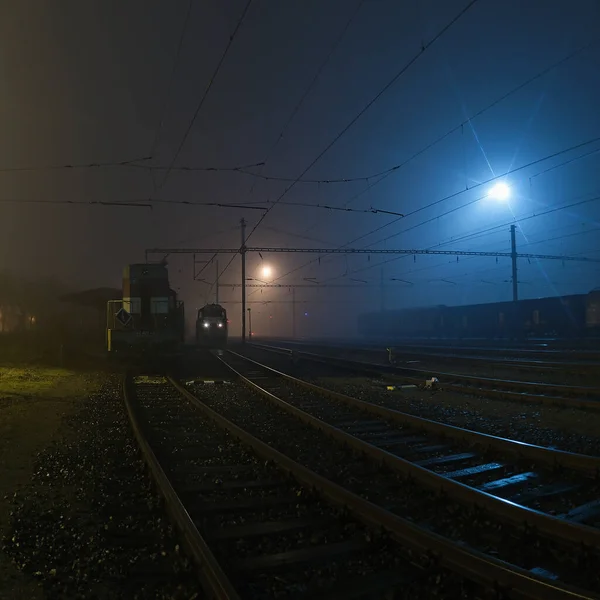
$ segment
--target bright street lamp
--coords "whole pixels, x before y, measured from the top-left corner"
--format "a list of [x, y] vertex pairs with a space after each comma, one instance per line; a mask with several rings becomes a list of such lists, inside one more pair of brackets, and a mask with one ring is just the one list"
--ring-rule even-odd
[[265, 264], [262, 268], [262, 275], [267, 278], [271, 276], [272, 272], [272, 268], [270, 266], [266, 265]]
[[500, 201], [506, 201], [510, 198], [511, 194], [511, 190], [509, 186], [504, 182], [498, 182], [490, 189], [488, 193], [488, 197]]

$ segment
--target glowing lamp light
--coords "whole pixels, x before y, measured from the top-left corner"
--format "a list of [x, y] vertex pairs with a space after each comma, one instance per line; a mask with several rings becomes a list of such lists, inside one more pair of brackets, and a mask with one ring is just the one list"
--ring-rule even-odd
[[510, 198], [511, 194], [511, 189], [506, 183], [502, 182], [498, 182], [489, 190], [488, 197], [500, 201], [506, 201]]
[[262, 267], [262, 275], [265, 277], [270, 277], [272, 273], [272, 269], [270, 266], [266, 265]]

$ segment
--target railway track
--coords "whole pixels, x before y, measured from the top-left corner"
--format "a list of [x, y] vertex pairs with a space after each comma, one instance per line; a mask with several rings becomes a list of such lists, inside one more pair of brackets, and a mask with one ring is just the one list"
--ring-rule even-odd
[[[514, 401], [540, 403], [558, 406], [565, 406], [596, 410], [600, 409], [600, 388], [593, 386], [565, 385], [507, 379], [502, 379], [456, 373], [442, 372], [438, 370], [424, 370], [419, 368], [394, 366], [381, 363], [363, 361], [294, 349], [293, 352], [296, 357], [372, 376], [380, 377], [384, 376], [391, 382], [421, 385], [434, 375], [439, 381], [439, 385], [446, 390]], [[253, 344], [251, 346], [267, 351], [292, 355], [292, 350], [288, 347], [259, 344]]]
[[[596, 548], [600, 539], [600, 515], [599, 486], [600, 458], [557, 451], [466, 430], [413, 416], [349, 397], [291, 377], [243, 356], [229, 352], [223, 359], [249, 384], [279, 406], [289, 411], [301, 420], [397, 472], [414, 478], [424, 485], [460, 502], [479, 506], [515, 525], [527, 524], [549, 540]], [[299, 386], [311, 391], [309, 395], [298, 395], [291, 386]]]
[[[588, 340], [589, 347], [581, 346], [587, 342], [579, 339], [578, 345], [559, 345], [547, 343], [504, 343], [500, 345], [498, 341], [475, 340], [471, 343], [465, 343], [460, 340], [440, 340], [437, 344], [430, 341], [398, 340], [361, 341], [360, 345], [367, 348], [378, 348], [391, 346], [397, 349], [412, 352], [445, 353], [450, 350], [456, 354], [474, 354], [485, 355], [489, 358], [496, 356], [503, 357], [509, 356], [514, 358], [548, 360], [595, 361], [600, 357], [600, 337], [595, 341]], [[336, 345], [340, 347], [356, 347], [358, 340], [292, 340], [296, 343], [315, 346], [324, 345]], [[281, 339], [272, 339], [273, 343], [292, 341]]]
[[217, 598], [492, 598], [596, 598], [600, 597], [538, 577], [529, 572], [467, 548], [417, 526], [318, 475], [258, 439], [208, 407], [175, 381], [160, 377], [127, 378], [124, 385], [125, 402], [136, 438], [173, 521], [177, 524], [188, 551], [197, 564], [209, 596]]
[[[438, 346], [431, 347], [423, 346], [391, 346], [394, 358], [398, 361], [398, 366], [408, 366], [412, 363], [428, 363], [428, 366], [448, 364], [449, 365], [467, 366], [471, 372], [474, 368], [490, 373], [523, 372], [529, 374], [533, 372], [542, 377], [567, 377], [583, 380], [597, 376], [598, 364], [598, 355], [592, 355], [585, 361], [564, 360], [560, 361], [555, 359], [565, 355], [560, 354], [545, 358], [517, 357], [510, 357], [511, 348], [501, 352], [497, 350], [490, 355], [487, 348], [461, 348]], [[361, 346], [337, 343], [314, 343], [291, 340], [281, 340], [268, 345], [309, 350], [311, 348], [318, 349], [322, 352], [333, 352], [339, 356], [341, 351], [343, 356], [366, 359], [371, 362], [388, 364], [389, 356], [387, 347], [383, 345], [377, 346]]]

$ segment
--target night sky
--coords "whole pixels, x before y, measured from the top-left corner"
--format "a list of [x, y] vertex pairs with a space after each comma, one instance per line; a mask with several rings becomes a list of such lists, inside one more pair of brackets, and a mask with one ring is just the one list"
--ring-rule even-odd
[[[250, 237], [249, 246], [395, 248], [509, 252], [511, 222], [517, 223], [517, 246], [520, 252], [600, 258], [600, 3], [596, 0], [478, 0], [430, 46], [430, 42], [470, 3], [465, 0], [252, 0], [179, 154], [177, 150], [247, 4], [247, 0], [193, 0], [188, 18], [188, 0], [60, 1], [25, 0], [0, 6], [0, 266], [30, 277], [52, 276], [78, 289], [119, 284], [123, 265], [144, 260], [144, 250], [155, 247], [236, 248], [240, 243], [239, 220], [244, 217], [251, 232], [264, 210], [181, 205], [181, 201], [247, 204], [272, 209]], [[359, 311], [400, 306], [489, 302], [511, 299], [510, 258], [439, 256], [401, 257], [368, 255], [321, 258], [306, 254], [248, 255], [248, 277], [259, 277], [262, 263], [271, 265], [277, 283], [306, 283], [305, 278], [332, 284], [362, 285], [366, 288], [297, 288], [298, 320], [305, 335], [316, 334], [329, 322], [337, 332]], [[519, 291], [522, 298], [587, 292], [600, 284], [600, 263], [519, 260]], [[249, 289], [249, 301], [283, 301], [253, 305], [253, 329], [258, 333], [290, 334], [290, 289]], [[193, 281], [193, 256], [169, 256], [172, 283], [186, 302], [188, 314], [214, 296], [215, 264], [201, 273], [209, 284]], [[303, 180], [281, 196], [403, 67], [419, 56], [303, 176]], [[513, 192], [508, 203], [485, 197], [493, 183], [476, 185], [518, 168], [504, 179]], [[68, 169], [47, 167], [132, 161], [153, 155], [135, 164], [161, 168], [154, 170], [120, 166]], [[146, 203], [157, 199], [152, 208], [91, 205], [93, 201]], [[224, 283], [238, 283], [240, 273], [238, 257], [220, 279]], [[249, 171], [289, 182], [257, 178], [230, 169], [265, 162]], [[354, 213], [285, 204], [313, 204], [353, 208]], [[221, 289], [220, 301], [239, 300], [239, 289]], [[359, 211], [371, 208], [407, 214], [405, 218]], [[235, 331], [240, 304], [226, 304]], [[217, 171], [184, 171], [177, 167], [216, 167]], [[222, 271], [231, 255], [218, 256]], [[403, 164], [385, 177], [374, 175]], [[358, 179], [343, 183], [324, 183], [333, 179]]]

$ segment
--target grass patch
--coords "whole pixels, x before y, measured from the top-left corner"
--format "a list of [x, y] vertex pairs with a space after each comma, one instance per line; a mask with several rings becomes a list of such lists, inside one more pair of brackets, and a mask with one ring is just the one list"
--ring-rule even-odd
[[16, 367], [0, 367], [0, 397], [23, 396], [39, 396], [43, 397], [54, 396], [66, 396], [70, 397], [82, 393], [82, 383], [80, 375], [67, 369], [44, 367]]

